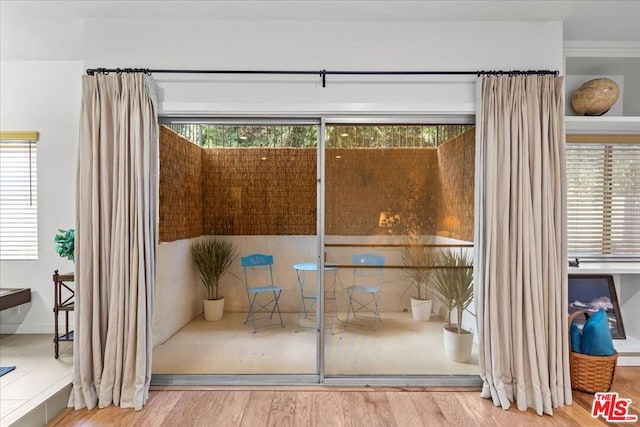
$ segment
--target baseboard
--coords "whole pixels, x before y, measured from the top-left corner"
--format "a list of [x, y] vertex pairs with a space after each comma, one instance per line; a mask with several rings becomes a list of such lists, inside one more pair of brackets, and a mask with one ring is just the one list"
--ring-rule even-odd
[[[0, 334], [4, 335], [17, 334], [51, 334], [53, 337], [54, 329], [54, 323], [29, 324], [7, 323], [3, 320], [0, 324]], [[72, 325], [70, 325], [70, 329], [73, 329]]]
[[640, 354], [629, 354], [631, 355], [623, 354], [619, 354], [617, 362], [618, 367], [619, 366], [640, 366]]

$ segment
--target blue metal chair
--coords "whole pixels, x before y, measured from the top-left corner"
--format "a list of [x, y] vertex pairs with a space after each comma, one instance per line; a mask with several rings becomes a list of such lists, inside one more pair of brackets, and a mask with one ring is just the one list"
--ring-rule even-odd
[[[273, 264], [273, 256], [255, 253], [241, 258], [241, 264], [243, 268], [249, 305], [248, 313], [244, 323], [252, 322], [254, 331], [268, 327], [280, 325], [284, 328], [279, 306], [279, 299], [282, 291], [282, 287], [274, 285], [272, 268]], [[272, 322], [258, 326], [255, 322], [265, 320], [272, 320], [275, 313], [278, 315], [279, 322]]]
[[383, 267], [385, 263], [385, 257], [373, 254], [358, 254], [352, 256], [352, 262], [354, 266], [352, 285], [346, 289], [349, 302], [346, 322], [349, 323], [350, 314], [353, 314], [353, 321], [359, 316], [364, 317], [378, 321], [382, 321], [379, 311], [379, 295], [383, 280]]

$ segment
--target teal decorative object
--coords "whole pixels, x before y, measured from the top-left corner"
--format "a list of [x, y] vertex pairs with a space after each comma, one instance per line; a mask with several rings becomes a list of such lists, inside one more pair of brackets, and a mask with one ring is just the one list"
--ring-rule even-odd
[[571, 322], [570, 330], [571, 346], [571, 351], [578, 353], [581, 353], [581, 331], [575, 322]]
[[66, 258], [72, 261], [74, 260], [75, 236], [75, 230], [73, 229], [63, 230], [65, 229], [59, 229], [54, 239], [55, 243], [55, 250], [62, 258]]
[[610, 330], [606, 311], [603, 309], [600, 310], [590, 315], [585, 324], [582, 331], [581, 349], [581, 353], [594, 356], [608, 356], [613, 355], [615, 351]]

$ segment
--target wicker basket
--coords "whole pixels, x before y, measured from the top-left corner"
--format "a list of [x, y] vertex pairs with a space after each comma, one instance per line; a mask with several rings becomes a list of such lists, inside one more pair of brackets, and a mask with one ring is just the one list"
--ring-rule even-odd
[[[602, 392], [606, 392], [610, 390], [613, 383], [618, 356], [617, 352], [610, 356], [593, 356], [570, 351], [570, 369], [571, 385], [572, 389], [590, 393]], [[573, 312], [569, 317], [569, 332], [571, 323], [575, 318], [581, 314], [585, 314], [588, 319], [588, 312], [584, 310]]]

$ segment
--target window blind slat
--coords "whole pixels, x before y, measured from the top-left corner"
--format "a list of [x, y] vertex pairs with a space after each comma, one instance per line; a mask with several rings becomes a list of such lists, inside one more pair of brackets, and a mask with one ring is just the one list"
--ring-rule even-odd
[[617, 257], [640, 258], [640, 140], [638, 144], [630, 143], [568, 143], [566, 152], [567, 156], [567, 184], [568, 250], [570, 257], [580, 256], [598, 258]]
[[32, 141], [16, 141], [3, 139], [0, 143], [0, 260], [29, 260], [38, 259], [37, 207], [37, 156], [36, 143]]

